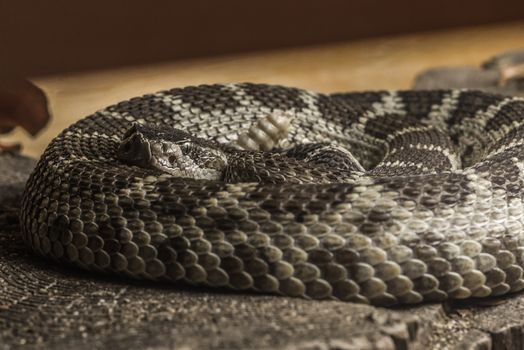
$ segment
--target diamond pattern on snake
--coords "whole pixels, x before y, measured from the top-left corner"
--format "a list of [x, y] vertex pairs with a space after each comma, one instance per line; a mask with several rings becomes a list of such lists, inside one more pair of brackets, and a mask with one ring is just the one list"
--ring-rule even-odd
[[524, 289], [523, 269], [524, 237], [523, 219], [524, 99], [463, 90], [417, 91], [379, 91], [355, 93], [321, 94], [294, 88], [250, 83], [177, 88], [139, 97], [110, 106], [68, 127], [49, 144], [26, 185], [21, 213], [23, 239], [39, 255], [90, 270], [144, 279], [244, 290], [315, 299], [329, 299], [385, 305], [405, 304], [500, 295]]

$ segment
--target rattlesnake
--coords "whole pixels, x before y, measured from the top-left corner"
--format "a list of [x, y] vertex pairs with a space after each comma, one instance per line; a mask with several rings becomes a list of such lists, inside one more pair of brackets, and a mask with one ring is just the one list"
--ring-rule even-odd
[[[127, 100], [99, 111], [66, 129], [50, 143], [27, 183], [21, 210], [22, 236], [35, 252], [50, 258], [92, 270], [154, 280], [179, 282], [319, 299], [333, 299], [382, 305], [497, 295], [523, 289], [524, 230], [523, 223], [524, 99], [463, 90], [413, 91], [378, 91], [357, 93], [321, 94], [294, 88], [257, 84], [230, 84], [177, 88]], [[270, 116], [289, 116], [289, 131], [268, 151], [250, 151], [234, 149], [242, 135]], [[173, 160], [157, 159], [156, 167], [148, 165], [153, 147], [158, 153], [163, 146]], [[125, 141], [141, 139], [136, 160], [125, 154], [133, 148]], [[182, 172], [162, 173], [174, 163], [183, 167]]]

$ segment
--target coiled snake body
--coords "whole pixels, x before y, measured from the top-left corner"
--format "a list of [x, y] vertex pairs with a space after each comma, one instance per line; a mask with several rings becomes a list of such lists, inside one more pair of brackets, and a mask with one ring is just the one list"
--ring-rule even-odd
[[[193, 86], [146, 95], [108, 107], [72, 125], [51, 142], [28, 181], [21, 210], [23, 239], [39, 254], [91, 270], [157, 280], [165, 280], [320, 299], [333, 299], [382, 305], [497, 295], [523, 289], [524, 244], [523, 209], [524, 149], [524, 99], [457, 90], [427, 91], [391, 91], [324, 95], [293, 88], [252, 84]], [[288, 135], [268, 152], [234, 150], [232, 146], [242, 133], [269, 115], [291, 115]], [[122, 142], [133, 133], [129, 127], [151, 127], [145, 151], [150, 159], [155, 137], [174, 143], [166, 148], [177, 160], [158, 160], [156, 169], [141, 164], [142, 158], [131, 165], [116, 156], [126, 150]], [[184, 168], [207, 166], [196, 179], [187, 178], [185, 173], [161, 172], [171, 161]], [[172, 136], [171, 128], [183, 130], [178, 136]], [[202, 142], [203, 146], [193, 147], [190, 142]]]

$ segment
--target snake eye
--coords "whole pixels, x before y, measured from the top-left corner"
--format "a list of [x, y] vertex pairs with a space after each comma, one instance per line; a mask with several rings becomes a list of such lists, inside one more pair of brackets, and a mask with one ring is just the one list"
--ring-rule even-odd
[[206, 163], [206, 165], [208, 168], [215, 169], [219, 169], [223, 168], [224, 164], [223, 160], [216, 158], [217, 159], [213, 159]]
[[180, 145], [180, 149], [184, 154], [188, 153], [191, 149], [191, 145], [188, 143], [184, 143]]

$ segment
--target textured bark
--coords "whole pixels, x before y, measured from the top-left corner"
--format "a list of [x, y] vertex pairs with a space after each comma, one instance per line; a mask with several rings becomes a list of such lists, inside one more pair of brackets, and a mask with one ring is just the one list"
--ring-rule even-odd
[[363, 305], [332, 301], [313, 301], [274, 296], [231, 292], [137, 281], [89, 273], [43, 260], [27, 249], [20, 238], [15, 209], [28, 172], [34, 165], [34, 161], [11, 155], [0, 155], [0, 286], [0, 349], [33, 348], [76, 349], [110, 348], [114, 350], [130, 348], [166, 349], [233, 348], [322, 349], [521, 349], [524, 345], [524, 294], [517, 294], [504, 298], [462, 303], [429, 304], [408, 308], [384, 309]]

